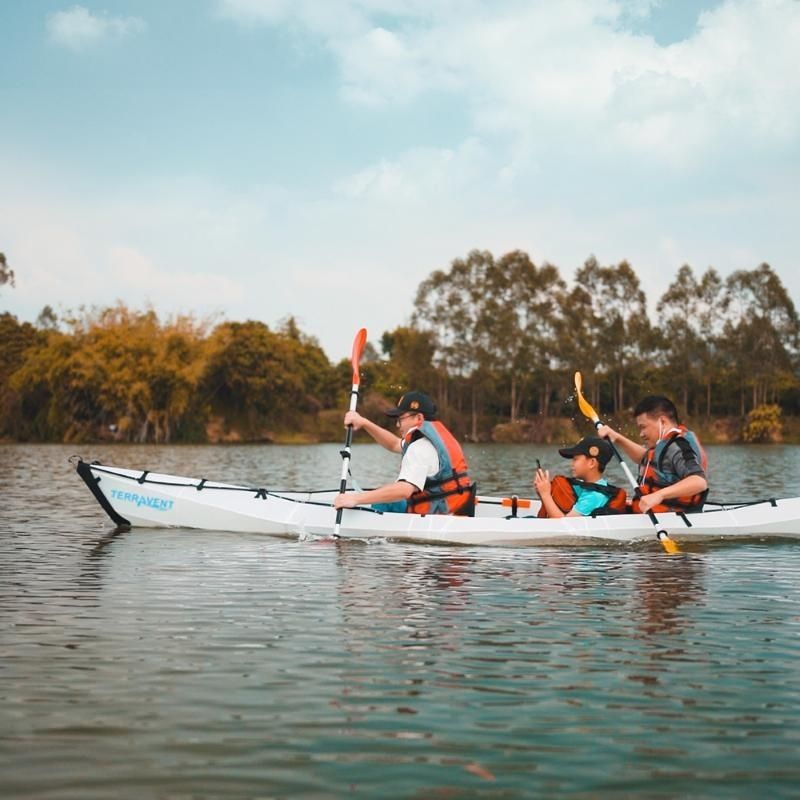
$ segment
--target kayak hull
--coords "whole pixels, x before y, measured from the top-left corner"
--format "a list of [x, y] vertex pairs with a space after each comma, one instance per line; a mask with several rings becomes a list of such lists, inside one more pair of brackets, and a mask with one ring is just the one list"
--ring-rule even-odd
[[[333, 534], [336, 512], [331, 503], [337, 491], [275, 492], [266, 489], [87, 463], [81, 459], [75, 467], [109, 517], [119, 526], [144, 527], [169, 527], [278, 535], [290, 537], [325, 537]], [[381, 513], [368, 508], [344, 509], [338, 537], [362, 540], [383, 539], [443, 544], [517, 546], [613, 543], [625, 544], [656, 540], [654, 527], [646, 515], [624, 514], [554, 519], [537, 519], [538, 503], [532, 502], [525, 508], [512, 508], [510, 498], [479, 497], [474, 517]], [[658, 514], [659, 525], [677, 542], [735, 538], [800, 538], [800, 497], [714, 507], [696, 515]]]

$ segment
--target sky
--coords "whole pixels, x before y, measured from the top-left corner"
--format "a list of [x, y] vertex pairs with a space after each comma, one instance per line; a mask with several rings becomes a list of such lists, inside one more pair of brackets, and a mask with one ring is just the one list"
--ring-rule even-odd
[[0, 288], [0, 308], [32, 322], [46, 304], [58, 312], [125, 302], [130, 307], [240, 321], [256, 318], [275, 328], [291, 314], [335, 362], [349, 356], [355, 332], [365, 326], [371, 339], [408, 322], [419, 282], [477, 247], [499, 256], [516, 249], [558, 266], [567, 281], [591, 254], [604, 266], [629, 260], [653, 306], [685, 262], [699, 275], [712, 266], [723, 276], [769, 262], [797, 303], [800, 298], [800, 3], [796, 0], [174, 0], [85, 0], [78, 4], [48, 0], [0, 0], [3, 43], [0, 73], [0, 248], [16, 274], [16, 288]]

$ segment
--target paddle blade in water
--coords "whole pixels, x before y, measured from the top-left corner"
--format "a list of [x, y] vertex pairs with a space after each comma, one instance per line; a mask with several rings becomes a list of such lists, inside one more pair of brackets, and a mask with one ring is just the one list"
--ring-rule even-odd
[[668, 536], [665, 531], [658, 531], [657, 537], [663, 548], [666, 553], [671, 555], [678, 554], [681, 552], [676, 542]]

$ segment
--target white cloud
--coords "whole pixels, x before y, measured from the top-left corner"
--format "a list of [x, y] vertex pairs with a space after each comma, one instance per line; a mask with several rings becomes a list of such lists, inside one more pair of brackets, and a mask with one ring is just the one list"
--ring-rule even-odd
[[[226, 228], [225, 208], [200, 210], [202, 202], [190, 194], [180, 199], [174, 191], [162, 201], [149, 187], [130, 190], [123, 202], [104, 196], [94, 201], [72, 194], [26, 183], [21, 176], [6, 172], [3, 180], [17, 187], [4, 203], [0, 197], [0, 235], [18, 278], [16, 288], [3, 296], [3, 303], [25, 318], [32, 319], [45, 304], [64, 310], [86, 305], [106, 306], [120, 300], [132, 307], [153, 306], [160, 314], [193, 311], [203, 314], [217, 313], [241, 303], [247, 296], [245, 285], [219, 256], [240, 234], [240, 229]], [[208, 223], [213, 216], [218, 226]]]
[[307, 30], [326, 37], [332, 37], [351, 34], [367, 26], [368, 13], [363, 10], [361, 2], [348, 0], [328, 2], [318, 2], [314, 0], [218, 0], [219, 15], [245, 25], [267, 24], [272, 25], [289, 25], [301, 30]]
[[[419, 85], [420, 69], [414, 62], [415, 56], [406, 45], [403, 36], [377, 26], [355, 39], [340, 53], [344, 83], [343, 93], [346, 98], [354, 103], [368, 105], [380, 105], [390, 100], [403, 100], [414, 97], [424, 88]], [[386, 86], [391, 86], [391, 96], [387, 96]]]
[[339, 62], [342, 97], [349, 102], [375, 106], [411, 102], [433, 91], [463, 94], [470, 106], [475, 133], [499, 134], [533, 143], [540, 150], [562, 151], [565, 144], [594, 147], [602, 136], [602, 151], [617, 158], [642, 157], [670, 169], [694, 169], [729, 139], [731, 129], [759, 148], [792, 147], [800, 131], [800, 59], [796, 44], [800, 39], [800, 4], [794, 0], [727, 0], [700, 15], [695, 33], [679, 43], [661, 47], [652, 37], [625, 29], [628, 20], [647, 18], [659, 0], [563, 0], [557, 3], [486, 0], [454, 4], [450, 0], [408, 3], [401, 0], [347, 0], [322, 4], [273, 0], [219, 0], [222, 13], [235, 20], [286, 26], [319, 38]]
[[67, 10], [54, 12], [46, 17], [46, 27], [50, 40], [77, 52], [110, 38], [119, 38], [143, 32], [146, 27], [145, 21], [137, 17], [112, 17], [105, 14], [97, 16], [84, 6], [76, 5]]
[[172, 272], [160, 269], [152, 259], [133, 247], [115, 245], [109, 248], [106, 257], [107, 270], [104, 270], [104, 280], [108, 282], [110, 290], [121, 298], [137, 298], [138, 305], [143, 302], [156, 308], [182, 309], [223, 307], [241, 302], [245, 295], [244, 287], [224, 274], [177, 270]]
[[620, 0], [622, 15], [632, 19], [645, 19], [650, 16], [653, 10], [657, 8], [663, 4], [664, 0]]
[[351, 199], [386, 202], [395, 205], [404, 205], [434, 198], [450, 198], [477, 182], [488, 179], [492, 184], [501, 177], [499, 167], [495, 176], [491, 177], [492, 161], [490, 155], [479, 139], [473, 137], [466, 140], [456, 148], [414, 148], [404, 153], [396, 160], [383, 159], [338, 182], [334, 188], [340, 194]]

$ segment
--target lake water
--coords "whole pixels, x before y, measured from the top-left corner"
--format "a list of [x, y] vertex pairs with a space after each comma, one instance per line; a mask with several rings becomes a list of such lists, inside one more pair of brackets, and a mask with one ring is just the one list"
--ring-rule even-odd
[[[340, 796], [418, 798], [799, 797], [800, 793], [800, 544], [756, 542], [695, 546], [679, 557], [667, 557], [656, 543], [635, 548], [449, 548], [391, 543], [292, 541], [264, 536], [173, 530], [115, 531], [66, 460], [76, 449], [86, 460], [286, 489], [335, 487], [341, 464], [336, 445], [215, 447], [55, 446], [0, 445], [0, 796], [17, 798], [327, 798]], [[800, 447], [711, 447], [713, 499], [735, 500], [800, 494]], [[475, 445], [466, 449], [481, 492], [528, 492], [535, 457], [553, 469], [566, 466], [551, 447]], [[364, 486], [395, 477], [396, 458], [374, 446], [355, 445], [352, 470]]]

